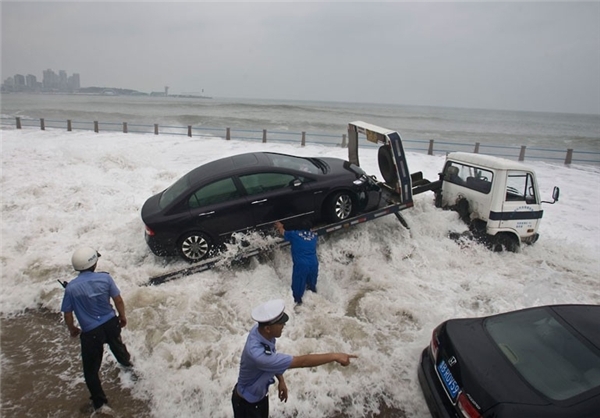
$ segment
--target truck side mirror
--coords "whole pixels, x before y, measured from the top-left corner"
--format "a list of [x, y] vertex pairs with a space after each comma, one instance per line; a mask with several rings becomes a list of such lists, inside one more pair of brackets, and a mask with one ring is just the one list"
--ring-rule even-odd
[[553, 190], [552, 196], [553, 200], [552, 202], [548, 201], [543, 201], [540, 203], [548, 203], [552, 204], [556, 203], [559, 199], [560, 190], [559, 187], [555, 186]]

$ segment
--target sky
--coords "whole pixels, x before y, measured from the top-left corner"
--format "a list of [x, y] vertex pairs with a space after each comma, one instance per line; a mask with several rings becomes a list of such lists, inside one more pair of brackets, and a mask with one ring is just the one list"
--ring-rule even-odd
[[356, 102], [584, 113], [600, 114], [600, 2], [360, 2], [287, 2], [267, 3], [245, 2], [35, 2], [10, 0], [1, 2], [2, 80], [15, 74], [35, 74], [41, 81], [43, 69], [80, 74], [82, 86], [129, 88], [145, 92], [162, 91], [169, 85], [171, 94], [198, 93], [218, 97]]
[[[306, 156], [347, 158], [347, 149], [316, 144], [266, 143], [206, 137], [82, 131], [66, 133], [64, 129], [2, 129], [2, 220], [0, 313], [4, 316], [32, 310], [40, 314], [18, 330], [27, 329], [27, 350], [16, 347], [16, 358], [25, 358], [24, 364], [11, 362], [7, 349], [1, 351], [2, 377], [33, 371], [37, 387], [52, 388], [9, 399], [4, 391], [2, 400], [16, 416], [90, 416], [78, 412], [89, 396], [83, 383], [77, 338], [72, 340], [58, 315], [64, 290], [55, 280], [72, 280], [71, 254], [80, 245], [94, 246], [102, 255], [97, 269], [112, 274], [125, 300], [128, 323], [122, 333], [140, 378], [134, 383], [116, 370], [114, 357], [106, 352], [101, 373], [111, 404], [121, 416], [190, 418], [197, 417], [231, 418], [230, 392], [236, 381], [242, 347], [253, 322], [250, 317], [251, 308], [271, 298], [284, 299], [290, 318], [277, 345], [279, 351], [293, 355], [337, 351], [359, 355], [346, 369], [334, 365], [287, 371], [285, 376], [290, 395], [287, 403], [278, 402], [272, 388], [271, 416], [304, 418], [331, 417], [341, 409], [350, 418], [368, 417], [382, 398], [409, 418], [427, 417], [427, 408], [416, 377], [420, 353], [429, 343], [433, 328], [448, 318], [481, 316], [552, 303], [600, 303], [600, 192], [598, 167], [533, 162], [542, 198], [549, 201], [554, 185], [561, 188], [560, 200], [554, 205], [544, 204], [539, 241], [517, 253], [495, 253], [469, 241], [458, 243], [448, 238], [448, 231], [461, 232], [467, 229], [455, 213], [435, 208], [431, 192], [415, 195], [415, 206], [401, 213], [411, 229], [406, 229], [391, 215], [319, 238], [320, 270], [316, 294], [306, 293], [300, 310], [293, 307], [291, 288], [292, 259], [287, 247], [233, 268], [222, 267], [155, 286], [143, 286], [150, 277], [189, 266], [182, 261], [153, 256], [145, 243], [140, 211], [144, 201], [196, 166], [221, 157], [251, 151], [271, 151]], [[436, 179], [445, 157], [409, 152], [406, 156], [410, 172], [422, 171], [425, 178]], [[360, 148], [361, 168], [380, 179], [376, 148]], [[249, 236], [252, 245], [265, 242]]]

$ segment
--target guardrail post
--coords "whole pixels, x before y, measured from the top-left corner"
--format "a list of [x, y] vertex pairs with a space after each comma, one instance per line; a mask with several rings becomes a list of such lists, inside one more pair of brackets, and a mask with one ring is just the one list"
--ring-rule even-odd
[[479, 153], [479, 151], [480, 143], [478, 142], [476, 142], [474, 150], [474, 153]]
[[521, 148], [519, 156], [519, 161], [524, 161], [525, 157], [525, 154], [526, 146], [521, 146]]
[[123, 133], [128, 133], [128, 127], [127, 122], [123, 122]]
[[44, 118], [41, 118], [40, 121], [40, 128], [41, 130], [45, 130], [45, 125]]
[[341, 146], [342, 148], [346, 148], [347, 147], [346, 134], [343, 134], [342, 137], [342, 142]]
[[94, 132], [97, 133], [99, 132], [99, 125], [98, 121], [94, 121]]
[[571, 164], [572, 162], [573, 149], [567, 149], [567, 152], [564, 164], [567, 165]]
[[154, 124], [154, 134], [157, 135], [159, 134], [159, 131], [158, 124]]
[[306, 140], [306, 133], [304, 130], [302, 133], [301, 146], [305, 146]]
[[433, 155], [434, 144], [434, 140], [432, 138], [429, 142], [428, 155]]
[[228, 128], [230, 127], [226, 128], [226, 140], [230, 140], [231, 139], [230, 128]]
[[72, 130], [72, 122], [71, 120], [67, 120], [67, 131], [71, 132]]
[[192, 137], [192, 126], [190, 125], [188, 125], [188, 137]]
[[265, 128], [263, 131], [263, 137], [262, 142], [265, 143], [267, 142], [267, 131]]
[[22, 129], [21, 122], [21, 121], [20, 117], [16, 117], [16, 129]]

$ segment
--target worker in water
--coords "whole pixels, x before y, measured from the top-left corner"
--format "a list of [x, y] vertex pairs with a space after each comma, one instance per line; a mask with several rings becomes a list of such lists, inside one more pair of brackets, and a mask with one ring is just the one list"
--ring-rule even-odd
[[307, 220], [303, 220], [297, 229], [285, 230], [284, 225], [279, 221], [275, 223], [275, 227], [285, 240], [290, 242], [291, 246], [291, 253], [293, 262], [292, 283], [291, 287], [294, 300], [296, 304], [302, 304], [302, 298], [306, 289], [316, 293], [316, 288], [319, 266], [317, 254], [318, 235], [311, 231], [311, 223]]
[[278, 353], [276, 347], [276, 339], [281, 337], [283, 329], [289, 318], [285, 311], [284, 300], [276, 299], [267, 302], [253, 309], [251, 315], [253, 320], [257, 322], [249, 332], [241, 357], [238, 380], [232, 391], [232, 404], [235, 418], [267, 418], [269, 413], [269, 399], [268, 394], [269, 386], [274, 383], [276, 378], [278, 382], [278, 396], [281, 402], [286, 402], [288, 398], [288, 390], [283, 374], [287, 369], [314, 367], [334, 362], [348, 367], [352, 358], [357, 358], [356, 355], [341, 353], [310, 354], [298, 356]]

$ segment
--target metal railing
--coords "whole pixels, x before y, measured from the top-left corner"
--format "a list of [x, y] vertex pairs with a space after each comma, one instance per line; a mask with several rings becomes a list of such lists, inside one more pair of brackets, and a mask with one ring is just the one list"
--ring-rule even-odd
[[[124, 122], [111, 122], [60, 120], [33, 119], [17, 117], [13, 118], [1, 117], [0, 126], [13, 126], [17, 129], [37, 127], [42, 130], [49, 128], [69, 131], [78, 130], [92, 130], [96, 132], [111, 132], [176, 135], [191, 137], [222, 137], [226, 140], [236, 140], [287, 143], [298, 143], [303, 147], [307, 143], [346, 147], [346, 134], [336, 135], [320, 133], [257, 130], [210, 127], [178, 126], [163, 125], [131, 124]], [[403, 139], [405, 151], [425, 152], [430, 155], [438, 155], [458, 151], [480, 153], [521, 161], [530, 160], [553, 161], [561, 161], [568, 165], [574, 163], [600, 165], [600, 152], [588, 151], [580, 151], [572, 149], [556, 149], [535, 147], [499, 145], [484, 143], [462, 143], [458, 142], [411, 139]], [[366, 147], [377, 147], [373, 144], [360, 145]]]

